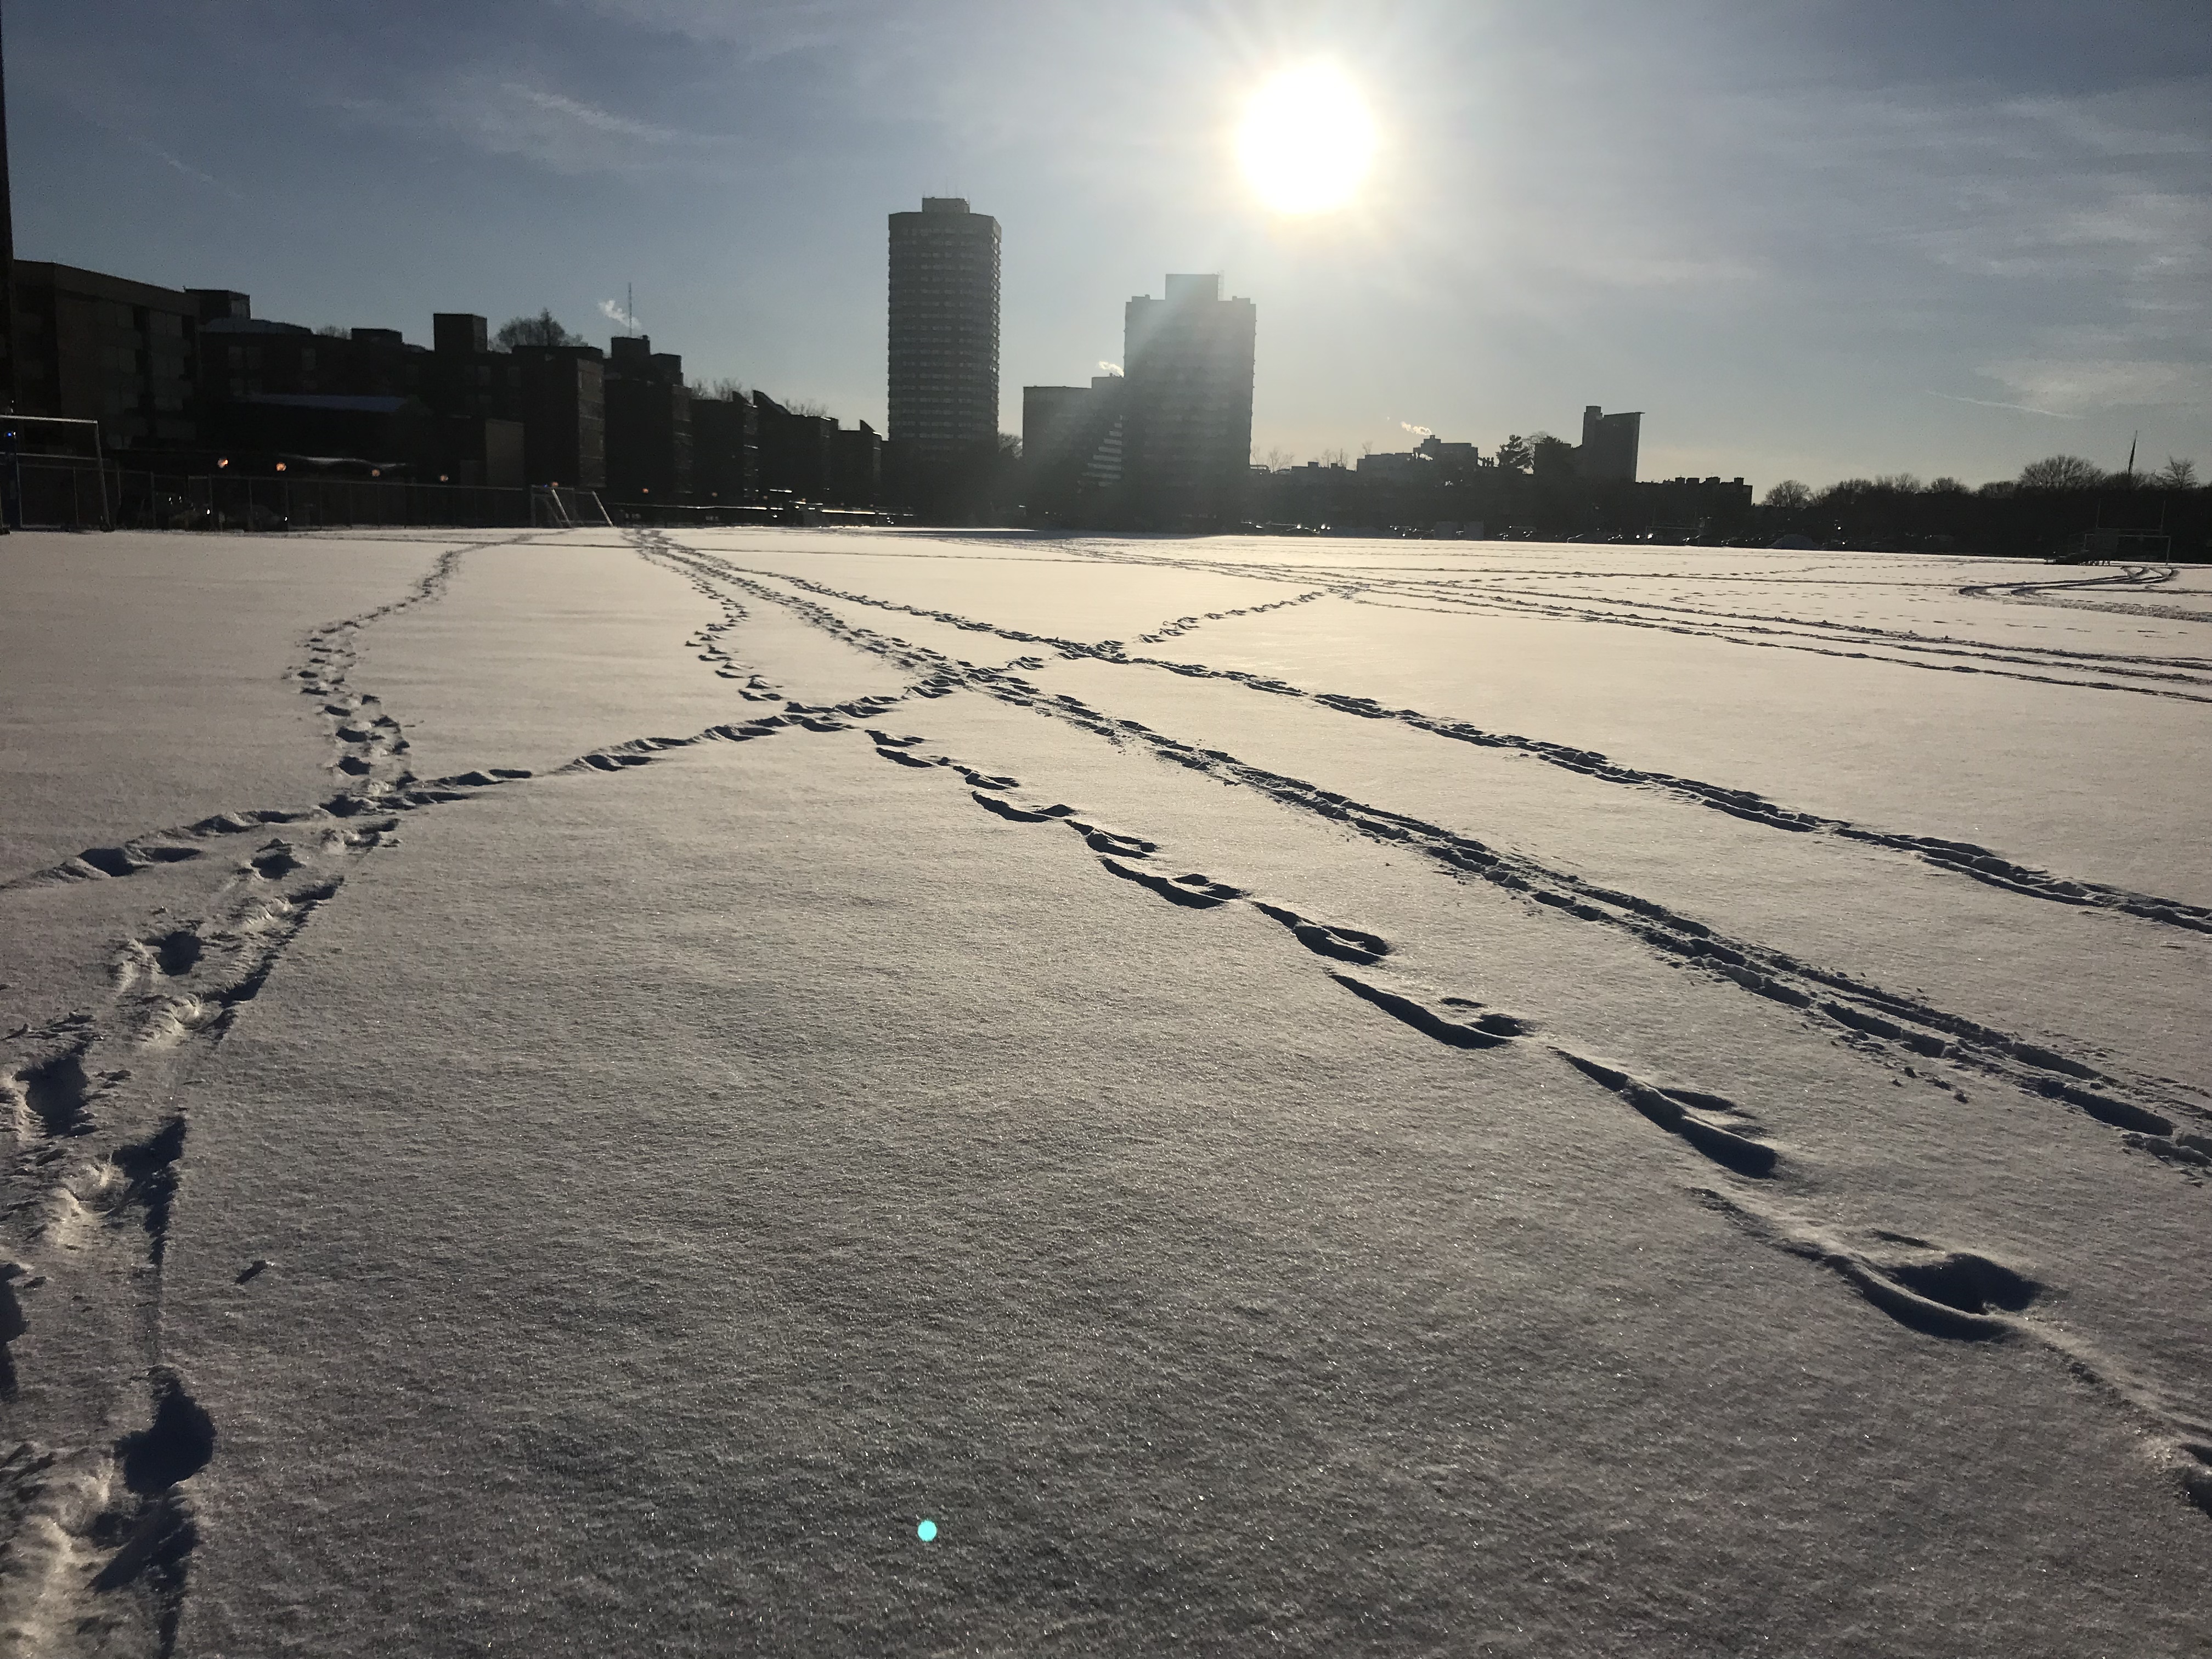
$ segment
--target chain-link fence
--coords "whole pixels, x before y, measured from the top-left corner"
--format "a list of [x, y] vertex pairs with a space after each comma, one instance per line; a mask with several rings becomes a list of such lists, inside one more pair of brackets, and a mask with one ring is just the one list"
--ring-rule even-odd
[[543, 487], [520, 489], [296, 476], [255, 477], [224, 472], [194, 475], [168, 474], [67, 456], [40, 453], [0, 460], [0, 506], [9, 524], [20, 528], [196, 530], [211, 532], [274, 532], [366, 526], [471, 527], [605, 526], [673, 528], [755, 525], [844, 526], [892, 523], [888, 514], [786, 502], [758, 506], [690, 506], [638, 502], [604, 502], [599, 492]]
[[23, 456], [12, 462], [0, 483], [8, 522], [23, 528], [143, 529], [260, 532], [359, 526], [527, 526], [534, 521], [529, 489], [325, 477], [258, 477], [231, 474], [171, 475], [58, 456]]

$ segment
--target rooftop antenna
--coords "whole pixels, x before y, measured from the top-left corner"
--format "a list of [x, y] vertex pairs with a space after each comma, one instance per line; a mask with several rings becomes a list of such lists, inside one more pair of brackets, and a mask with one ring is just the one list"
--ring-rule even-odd
[[634, 302], [634, 283], [626, 282], [624, 314], [626, 337], [634, 337], [635, 331], [635, 323]]

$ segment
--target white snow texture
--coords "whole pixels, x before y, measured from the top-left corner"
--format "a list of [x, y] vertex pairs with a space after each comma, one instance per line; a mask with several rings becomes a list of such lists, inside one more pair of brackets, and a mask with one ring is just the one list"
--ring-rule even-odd
[[1741, 550], [727, 530], [5, 538], [0, 552], [0, 1103], [11, 1140], [0, 1226], [0, 1653], [28, 1655], [1420, 1654], [1544, 1656], [2203, 1656], [2212, 1652], [2212, 572]]

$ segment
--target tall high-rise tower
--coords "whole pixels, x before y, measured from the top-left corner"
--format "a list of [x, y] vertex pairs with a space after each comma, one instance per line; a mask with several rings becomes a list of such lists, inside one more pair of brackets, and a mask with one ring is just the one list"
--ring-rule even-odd
[[979, 477], [995, 453], [998, 430], [1000, 231], [995, 217], [973, 213], [963, 198], [924, 198], [921, 211], [893, 213], [889, 219], [888, 435], [919, 505], [939, 504], [972, 473]]
[[1586, 406], [1583, 425], [1583, 443], [1574, 451], [1577, 472], [1583, 479], [1634, 483], [1638, 469], [1641, 411], [1604, 415], [1601, 405]]
[[1164, 299], [1137, 295], [1126, 310], [1123, 471], [1131, 510], [1139, 520], [1163, 528], [1194, 527], [1240, 519], [1249, 477], [1255, 363], [1255, 309], [1249, 298], [1221, 299], [1218, 274], [1167, 276]]

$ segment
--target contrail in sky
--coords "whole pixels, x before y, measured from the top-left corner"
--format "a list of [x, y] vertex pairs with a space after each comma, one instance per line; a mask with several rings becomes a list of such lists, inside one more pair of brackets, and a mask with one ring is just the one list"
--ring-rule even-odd
[[2014, 404], [1979, 399], [1930, 391], [1929, 394], [1942, 399], [1984, 407], [2023, 412], [2066, 420], [2081, 420], [2084, 416]]

